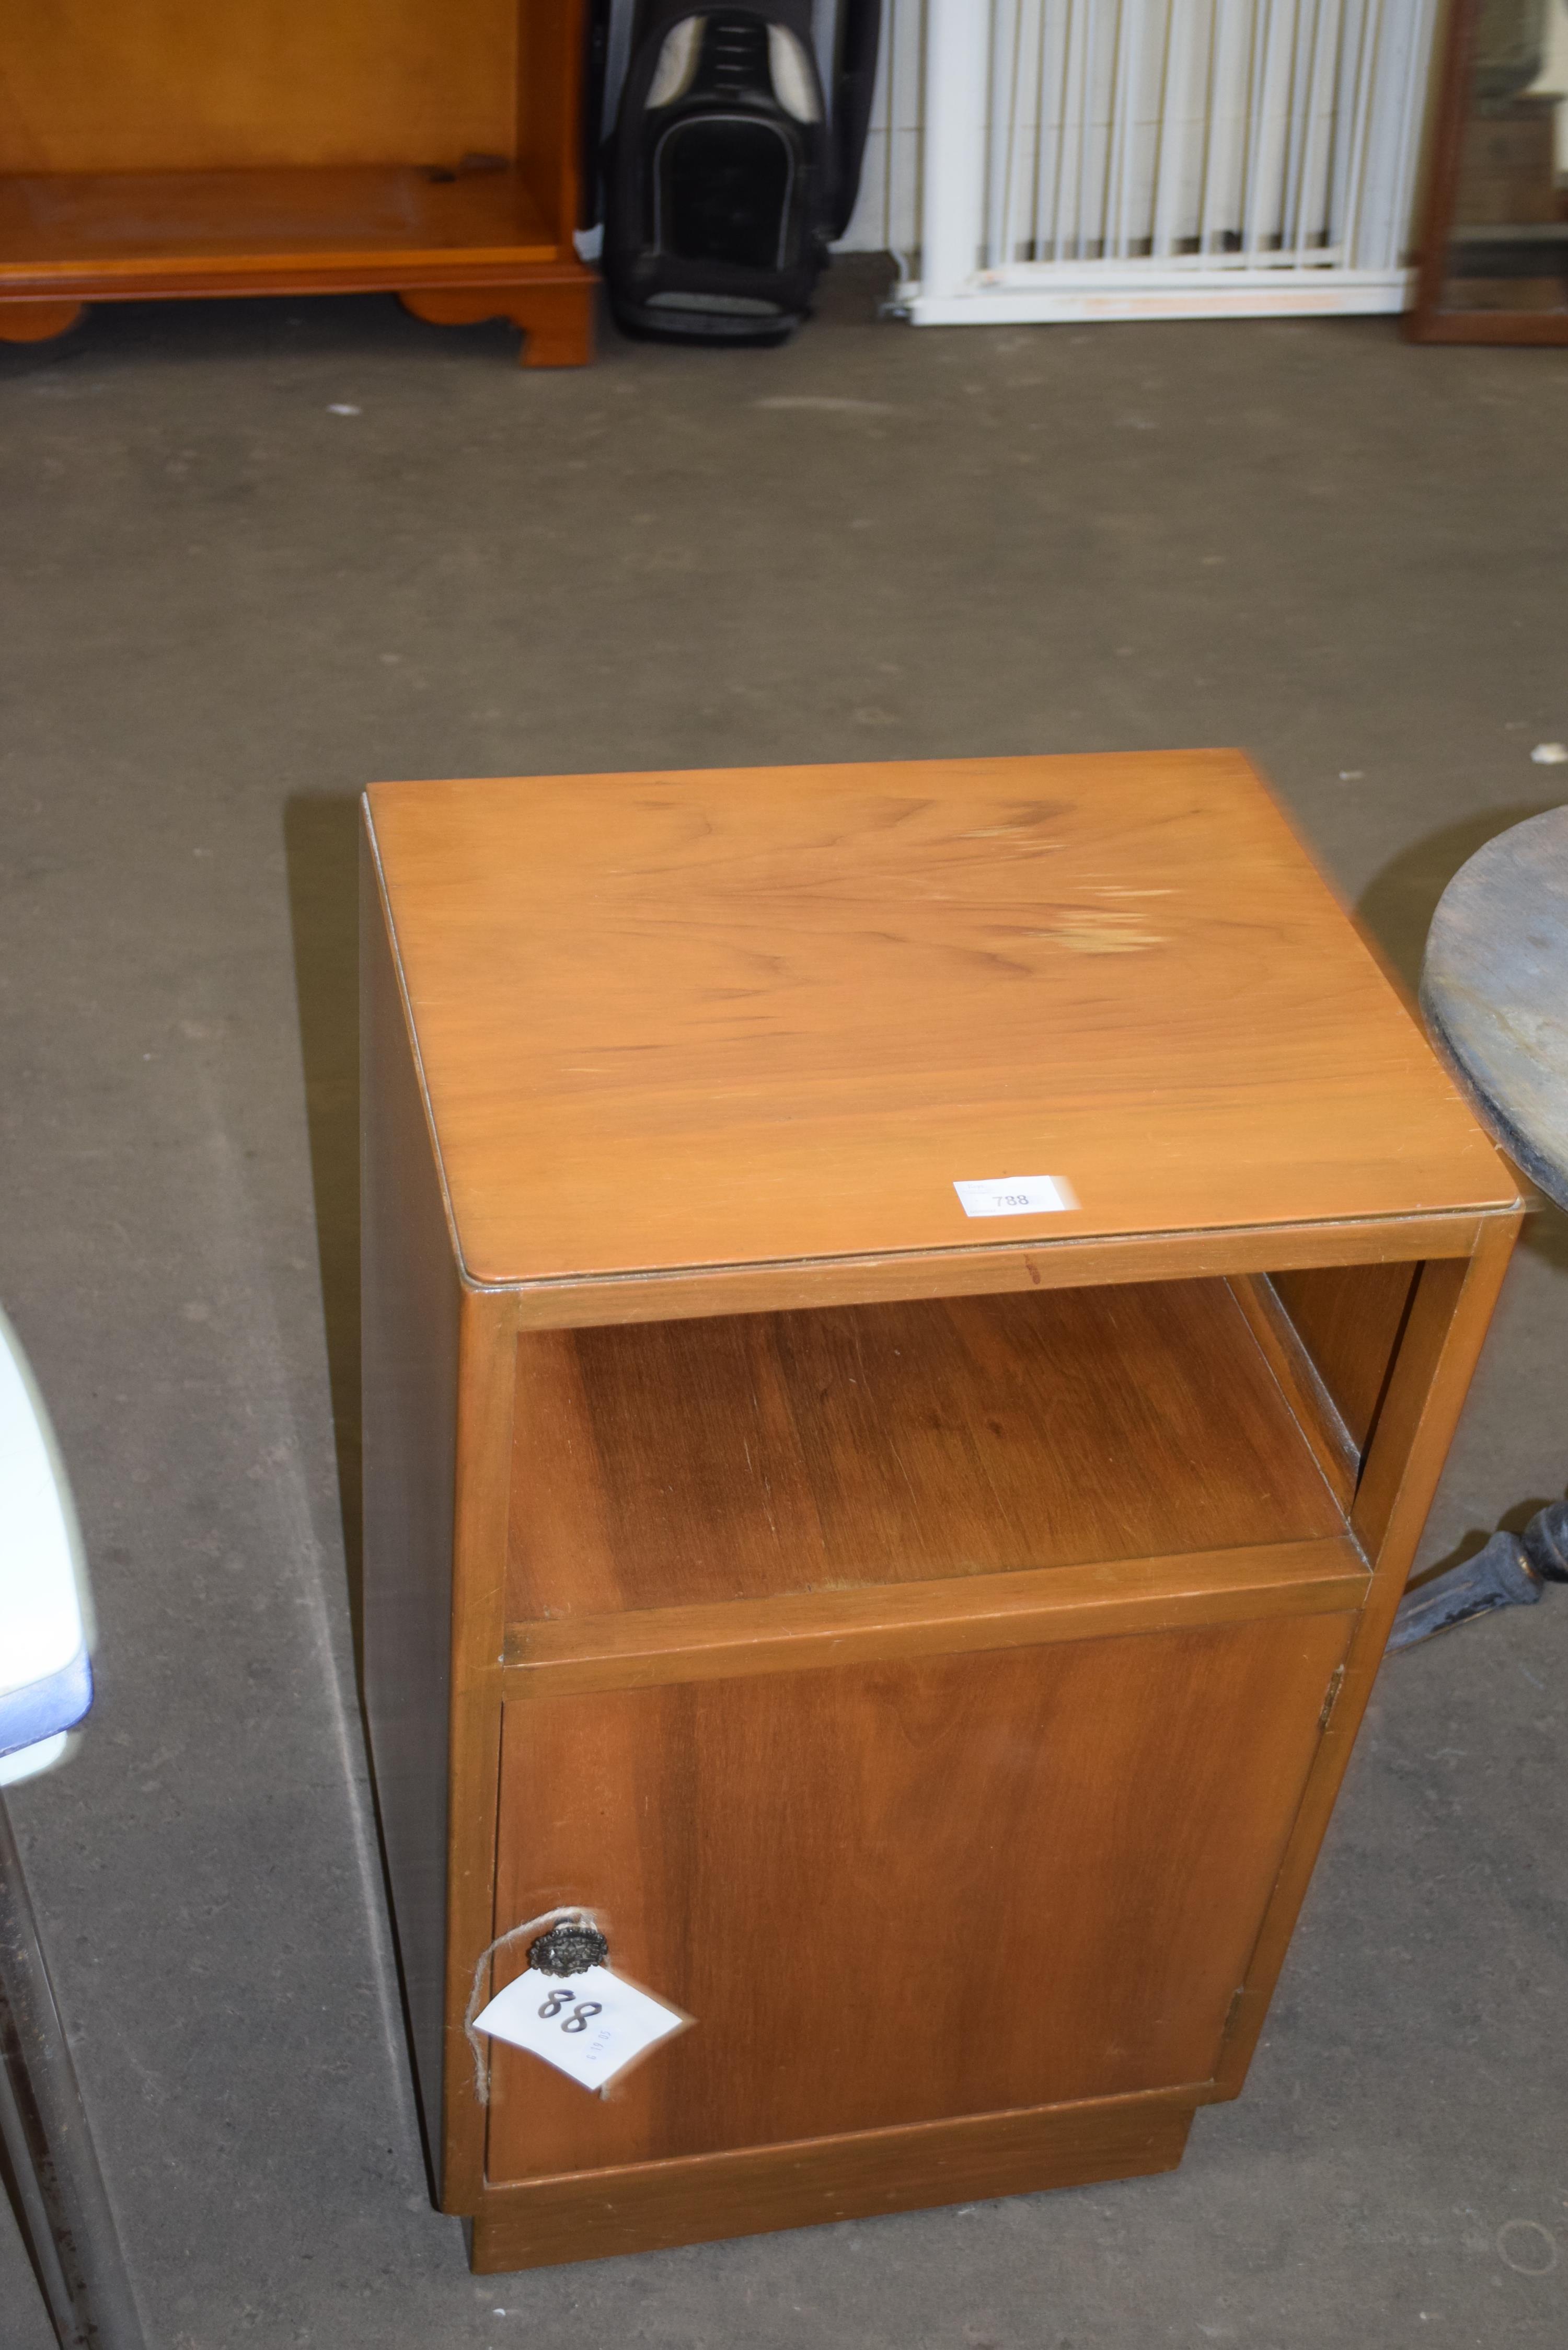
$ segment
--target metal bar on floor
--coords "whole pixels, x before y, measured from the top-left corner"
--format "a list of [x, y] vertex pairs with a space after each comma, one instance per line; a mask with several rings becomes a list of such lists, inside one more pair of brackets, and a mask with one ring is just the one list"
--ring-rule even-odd
[[1225, 34], [1228, 17], [1227, 0], [1214, 0], [1210, 36], [1200, 186], [1196, 250], [1199, 262], [1207, 264], [1215, 234], [1216, 192], [1221, 156], [1228, 147], [1220, 109], [1223, 102], [1222, 61], [1226, 51]]
[[[990, 109], [991, 144], [994, 158], [999, 120], [1006, 124], [1002, 142], [1002, 173], [999, 204], [993, 200], [993, 223], [988, 240], [987, 261], [992, 265], [1006, 266], [1016, 258], [1015, 197], [1019, 111], [1023, 88], [1023, 51], [1026, 0], [1012, 0], [1011, 41], [992, 40], [993, 73]], [[996, 68], [1003, 47], [1011, 49], [1005, 76]]]
[[1382, 0], [1366, 0], [1362, 40], [1358, 57], [1345, 206], [1339, 240], [1347, 261], [1354, 263], [1356, 258], [1366, 177], [1367, 149], [1376, 82], [1376, 73], [1384, 27]]
[[976, 275], [984, 227], [986, 46], [974, 38], [973, 13], [969, 0], [929, 0], [927, 17], [924, 181], [922, 193], [922, 290], [940, 296], [960, 294]]
[[8, 1812], [0, 1797], [0, 2133], [18, 2189], [35, 2264], [62, 2350], [146, 2350], [143, 2334], [49, 1973]]
[[1191, 14], [1176, 0], [1168, 0], [1165, 20], [1165, 36], [1158, 85], [1158, 109], [1156, 121], [1150, 227], [1150, 258], [1158, 261], [1169, 257], [1175, 249], [1181, 168], [1186, 159], [1186, 145], [1179, 109], [1188, 86]]
[[1106, 185], [1106, 218], [1102, 249], [1106, 258], [1127, 258], [1128, 248], [1128, 217], [1131, 173], [1137, 128], [1134, 117], [1134, 59], [1138, 41], [1128, 17], [1144, 14], [1137, 0], [1118, 0], [1116, 22], [1109, 136], [1107, 141]]

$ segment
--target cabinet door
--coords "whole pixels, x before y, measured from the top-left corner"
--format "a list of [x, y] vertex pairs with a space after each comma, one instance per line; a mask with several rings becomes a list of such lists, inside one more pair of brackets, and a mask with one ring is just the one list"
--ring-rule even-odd
[[616, 1967], [695, 2019], [600, 2097], [587, 2094], [530, 2055], [494, 2041], [488, 2170], [494, 2182], [1209, 2081], [1318, 1741], [1324, 1701], [1354, 1619], [1323, 1616], [514, 1702], [504, 1728], [496, 1931], [568, 1902], [599, 1913]]

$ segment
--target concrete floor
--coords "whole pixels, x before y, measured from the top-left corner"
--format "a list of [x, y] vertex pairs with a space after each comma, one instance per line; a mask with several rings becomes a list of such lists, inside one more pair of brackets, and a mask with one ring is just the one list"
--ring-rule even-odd
[[[385, 300], [106, 307], [61, 345], [0, 350], [9, 588], [0, 651], [16, 699], [5, 754], [1, 1288], [51, 1399], [80, 1500], [102, 1613], [101, 1696], [78, 1760], [14, 1800], [155, 2350], [455, 2350], [855, 2344], [857, 2350], [1270, 2350], [1562, 2343], [1568, 2335], [1567, 1593], [1397, 1659], [1382, 1685], [1246, 2097], [1200, 2115], [1183, 2170], [1167, 2178], [476, 2282], [457, 2225], [427, 2209], [354, 1706], [341, 1468], [354, 1461], [353, 795], [374, 777], [1211, 743], [1246, 745], [1407, 972], [1442, 882], [1484, 837], [1561, 795], [1531, 746], [1568, 736], [1563, 621], [1568, 351], [1413, 350], [1380, 320], [917, 332], [875, 322], [865, 267], [841, 272], [823, 317], [782, 352], [744, 355], [604, 344], [589, 373], [519, 373], [508, 330], [427, 328]], [[1543, 1218], [1521, 1254], [1425, 1545], [1433, 1562], [1563, 1488], [1564, 1232]], [[47, 2332], [0, 2205], [0, 2345], [42, 2350]]]

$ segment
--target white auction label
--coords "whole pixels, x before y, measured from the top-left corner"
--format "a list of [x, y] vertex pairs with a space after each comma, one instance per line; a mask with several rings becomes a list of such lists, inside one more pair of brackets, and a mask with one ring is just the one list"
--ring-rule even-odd
[[600, 1965], [563, 1979], [530, 1969], [500, 1991], [475, 2020], [475, 2028], [534, 2053], [591, 2091], [602, 2088], [632, 2060], [691, 2021]]
[[1071, 1185], [1062, 1177], [1037, 1175], [955, 1181], [954, 1188], [968, 1217], [1003, 1216], [1073, 1211], [1080, 1205]]

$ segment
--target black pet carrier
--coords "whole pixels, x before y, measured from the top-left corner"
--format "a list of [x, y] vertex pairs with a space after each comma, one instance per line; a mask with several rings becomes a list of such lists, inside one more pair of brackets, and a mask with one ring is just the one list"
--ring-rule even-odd
[[840, 0], [826, 46], [830, 68], [825, 78], [814, 34], [812, 0], [743, 0], [743, 5], [693, 7], [691, 0], [642, 0], [633, 20], [628, 60], [604, 173], [604, 268], [617, 320], [634, 333], [732, 341], [779, 341], [804, 317], [832, 240], [843, 231], [855, 203], [876, 66], [880, 0]]

